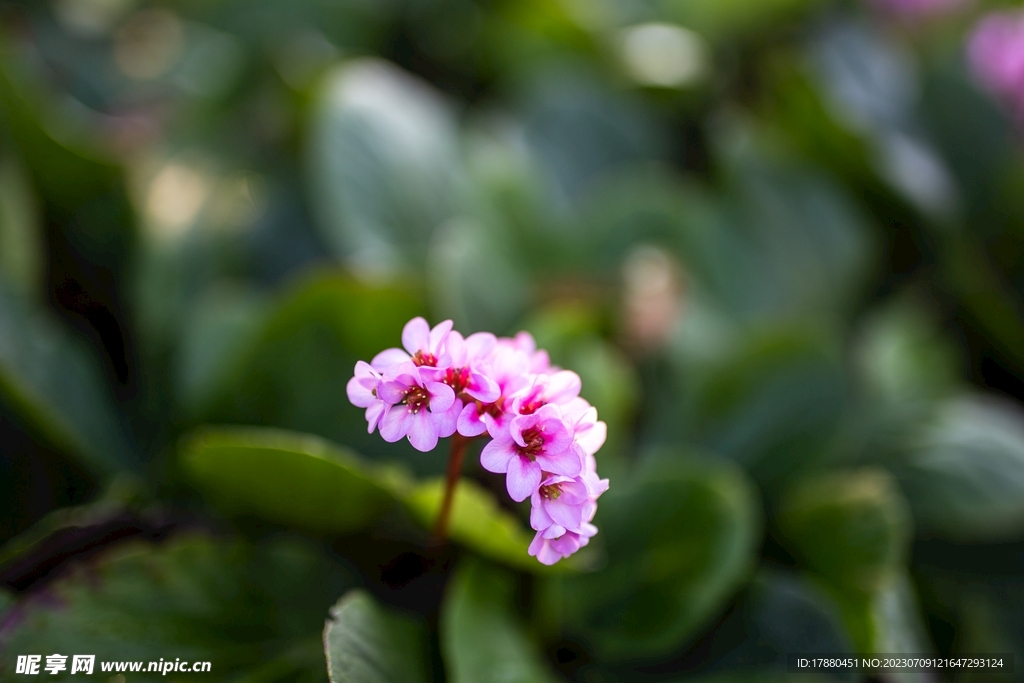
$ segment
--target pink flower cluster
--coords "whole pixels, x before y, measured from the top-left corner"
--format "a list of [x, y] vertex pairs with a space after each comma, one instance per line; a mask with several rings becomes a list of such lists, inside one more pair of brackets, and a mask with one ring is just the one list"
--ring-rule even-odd
[[981, 85], [1007, 104], [1020, 121], [1024, 122], [1024, 12], [999, 12], [988, 15], [978, 24], [968, 42], [967, 49], [968, 60], [975, 77]]
[[595, 454], [606, 439], [606, 424], [598, 420], [596, 409], [578, 395], [582, 386], [578, 374], [552, 366], [546, 351], [538, 350], [532, 337], [523, 331], [513, 338], [498, 338], [487, 332], [463, 337], [447, 320], [432, 328], [420, 316], [407, 323], [402, 334], [403, 349], [385, 349], [368, 363], [359, 361], [346, 389], [351, 403], [365, 409], [370, 434], [379, 427], [381, 436], [390, 443], [406, 437], [416, 450], [431, 451], [440, 439], [457, 433], [465, 437], [490, 436], [481, 453], [481, 465], [488, 471], [505, 474], [508, 494], [517, 502], [531, 499], [531, 526], [537, 532], [528, 552], [548, 566], [574, 553], [598, 531], [592, 523], [598, 498], [609, 486], [597, 475]]

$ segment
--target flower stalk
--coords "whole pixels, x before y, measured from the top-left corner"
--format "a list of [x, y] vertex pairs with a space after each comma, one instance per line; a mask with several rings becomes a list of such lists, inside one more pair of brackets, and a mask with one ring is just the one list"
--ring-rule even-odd
[[449, 523], [456, 490], [459, 481], [465, 454], [472, 439], [457, 433], [452, 437], [447, 469], [444, 495], [440, 510], [433, 529], [432, 534], [436, 542], [440, 544], [446, 541]]

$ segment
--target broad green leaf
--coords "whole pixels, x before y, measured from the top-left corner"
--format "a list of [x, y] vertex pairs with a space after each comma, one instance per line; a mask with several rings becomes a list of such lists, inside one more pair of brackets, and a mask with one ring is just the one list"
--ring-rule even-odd
[[782, 542], [810, 569], [834, 584], [873, 593], [907, 560], [911, 535], [910, 511], [890, 473], [880, 469], [865, 469], [814, 476], [799, 482], [781, 497], [775, 518]]
[[462, 564], [449, 583], [441, 614], [441, 645], [447, 667], [448, 679], [453, 683], [549, 683], [556, 680], [542, 660], [536, 644], [531, 641], [514, 612], [515, 577], [512, 573], [472, 560]]
[[714, 39], [725, 39], [762, 30], [768, 25], [781, 23], [813, 8], [821, 0], [766, 0], [762, 1], [740, 0], [663, 0], [659, 3], [665, 15], [686, 26], [702, 32]]
[[442, 226], [433, 240], [428, 256], [428, 271], [432, 302], [441, 316], [454, 319], [457, 328], [467, 333], [477, 330], [500, 332], [507, 329], [522, 312], [529, 300], [531, 284], [517, 261], [515, 250], [493, 222], [485, 223], [480, 219], [464, 216], [452, 220]]
[[[551, 571], [527, 553], [535, 533], [512, 514], [500, 508], [491, 494], [470, 480], [462, 479], [457, 486], [449, 523], [448, 536], [453, 540], [486, 558], [520, 569], [536, 572]], [[426, 529], [432, 529], [442, 504], [444, 493], [444, 479], [436, 479], [417, 484], [405, 494], [404, 502], [411, 515]]]
[[213, 288], [204, 294], [195, 304], [188, 319], [183, 326], [181, 343], [177, 360], [177, 391], [180, 404], [186, 413], [193, 413], [211, 402], [211, 394], [222, 387], [234, 368], [234, 359], [260, 331], [266, 307], [265, 299], [247, 288], [235, 286]]
[[629, 481], [615, 482], [601, 500], [596, 523], [600, 531], [592, 543], [607, 547], [607, 565], [594, 573], [553, 580], [550, 609], [563, 620], [565, 629], [587, 642], [603, 660], [636, 660], [665, 655], [682, 647], [721, 610], [751, 572], [761, 536], [761, 512], [756, 491], [738, 468], [725, 461], [695, 460], [677, 452], [666, 451], [652, 457]]
[[761, 482], [773, 483], [792, 475], [803, 467], [824, 457], [828, 443], [838, 428], [845, 409], [848, 392], [839, 344], [831, 333], [806, 325], [749, 332], [738, 346], [709, 363], [685, 362], [690, 386], [683, 424], [697, 440], [714, 451], [731, 457], [748, 467], [752, 475]]
[[812, 582], [796, 573], [765, 566], [760, 569], [745, 590], [740, 593], [729, 611], [704, 640], [685, 655], [681, 668], [694, 669], [693, 675], [678, 681], [718, 682], [741, 681], [790, 681], [793, 676], [786, 671], [786, 655], [819, 653], [852, 654], [854, 650], [843, 626], [841, 611], [830, 595]]
[[891, 303], [871, 315], [859, 331], [854, 354], [868, 393], [891, 402], [932, 400], [947, 396], [957, 387], [959, 371], [958, 351], [952, 341], [942, 336], [935, 321], [926, 309], [909, 299], [902, 299]]
[[333, 607], [323, 635], [328, 671], [332, 683], [428, 683], [431, 679], [427, 664], [428, 659], [427, 634], [422, 624], [378, 605], [370, 595], [363, 591], [357, 590], [348, 593]]
[[[344, 575], [326, 561], [320, 548], [290, 537], [254, 547], [240, 542], [217, 541], [201, 536], [179, 536], [159, 545], [132, 541], [114, 546], [85, 563], [72, 565], [42, 591], [28, 594], [16, 604], [22, 618], [7, 625], [0, 665], [8, 672], [18, 653], [96, 654], [96, 675], [102, 675], [101, 662], [129, 660], [148, 662], [164, 658], [211, 662], [213, 677], [227, 680], [263, 669], [266, 682], [289, 681], [317, 682], [326, 680], [318, 639], [333, 594], [345, 589]], [[139, 681], [168, 680], [157, 674], [140, 673], [132, 677]], [[267, 671], [266, 662], [278, 660], [277, 671]], [[55, 680], [76, 680], [66, 672]]]
[[310, 181], [321, 235], [336, 255], [375, 272], [399, 273], [408, 268], [422, 269], [433, 231], [456, 213], [462, 181], [454, 112], [430, 84], [384, 60], [365, 58], [342, 63], [326, 76], [315, 106], [307, 157]]
[[328, 270], [305, 275], [285, 289], [271, 305], [260, 329], [244, 346], [213, 395], [210, 405], [199, 411], [206, 422], [270, 426], [316, 434], [353, 448], [369, 457], [382, 454], [401, 459], [421, 473], [442, 470], [444, 459], [423, 455], [404, 443], [386, 445], [377, 434], [368, 434], [363, 410], [352, 406], [346, 395], [346, 385], [358, 360], [369, 361], [383, 349], [401, 346], [401, 330], [408, 320], [424, 311], [416, 292], [398, 285], [365, 285], [340, 272]]
[[822, 585], [830, 592], [842, 609], [848, 631], [862, 653], [908, 653], [928, 651], [927, 640], [921, 627], [913, 592], [905, 573], [912, 535], [910, 510], [891, 474], [881, 469], [860, 469], [811, 476], [795, 484], [781, 499], [775, 517], [780, 539]]
[[37, 201], [25, 170], [13, 154], [0, 155], [0, 279], [9, 287], [25, 297], [40, 300], [43, 285], [45, 250]]
[[214, 500], [230, 511], [252, 513], [265, 519], [298, 528], [333, 534], [343, 534], [363, 528], [377, 517], [393, 500], [386, 475], [362, 464], [354, 454], [314, 437], [267, 429], [245, 428], [206, 428], [185, 439], [181, 447], [182, 464], [192, 479]]
[[866, 590], [825, 582], [821, 583], [840, 606], [848, 632], [859, 652], [866, 654], [900, 653], [904, 654], [925, 653], [933, 650], [918, 604], [912, 583], [904, 570], [900, 568], [889, 573], [870, 590]]
[[966, 395], [943, 403], [932, 420], [906, 446], [906, 452], [893, 466], [912, 508], [916, 522], [922, 532], [954, 540], [973, 541], [1009, 540], [1018, 537], [1024, 530], [1024, 417], [1017, 406], [993, 397]]
[[36, 309], [7, 292], [0, 285], [0, 397], [34, 430], [46, 441], [77, 460], [95, 475], [106, 475], [132, 466], [124, 430], [101, 374], [87, 351], [44, 310]]

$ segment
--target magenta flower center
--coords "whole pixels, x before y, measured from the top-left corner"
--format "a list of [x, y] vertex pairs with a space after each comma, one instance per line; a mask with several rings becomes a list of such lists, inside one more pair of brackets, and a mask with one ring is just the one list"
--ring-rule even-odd
[[518, 448], [520, 456], [528, 458], [532, 463], [543, 450], [545, 442], [544, 436], [540, 427], [532, 427], [522, 432], [522, 437], [526, 445]]
[[412, 357], [412, 362], [419, 367], [425, 366], [430, 367], [435, 367], [438, 359], [433, 353], [424, 353], [419, 349]]
[[539, 490], [541, 497], [547, 500], [557, 500], [561, 494], [561, 488], [559, 484], [550, 484], [552, 485], [541, 486]]
[[463, 368], [449, 368], [446, 372], [443, 382], [452, 388], [454, 392], [458, 395], [464, 391], [468, 385], [470, 380], [470, 370], [467, 366]]
[[411, 386], [405, 393], [405, 397], [402, 402], [415, 415], [419, 410], [428, 406], [430, 399], [428, 392], [423, 388], [419, 386]]

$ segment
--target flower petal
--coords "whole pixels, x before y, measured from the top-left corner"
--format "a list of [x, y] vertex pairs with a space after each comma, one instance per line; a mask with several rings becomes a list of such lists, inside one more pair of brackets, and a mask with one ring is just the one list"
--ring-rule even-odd
[[583, 449], [587, 454], [592, 455], [598, 451], [604, 444], [607, 436], [607, 427], [606, 423], [602, 421], [598, 421], [591, 427], [582, 433], [577, 435], [576, 441]]
[[582, 470], [582, 463], [578, 454], [572, 449], [567, 449], [554, 455], [547, 453], [539, 454], [536, 459], [537, 464], [545, 471], [556, 474], [572, 477], [578, 476]]
[[357, 407], [364, 408], [368, 407], [378, 399], [363, 383], [365, 380], [357, 376], [349, 379], [346, 386], [346, 391], [349, 401]]
[[456, 432], [459, 418], [463, 408], [462, 401], [457, 399], [449, 409], [439, 413], [430, 413], [437, 435], [442, 438], [446, 438], [451, 436]]
[[378, 397], [385, 402], [391, 405], [399, 404], [404, 400], [409, 389], [409, 386], [395, 380], [385, 380], [380, 383], [378, 387]]
[[457, 432], [463, 436], [470, 437], [474, 437], [484, 433], [487, 429], [485, 424], [481, 418], [479, 412], [475, 403], [470, 402], [463, 408], [458, 417], [457, 422]]
[[467, 394], [484, 403], [489, 403], [493, 402], [499, 398], [501, 392], [497, 383], [485, 375], [475, 372], [470, 372], [470, 380], [465, 390]]
[[379, 353], [372, 359], [371, 364], [374, 370], [381, 373], [385, 373], [391, 368], [404, 362], [410, 361], [410, 355], [401, 349], [395, 348], [390, 348]]
[[440, 355], [440, 350], [452, 329], [453, 325], [453, 320], [445, 320], [435, 326], [429, 333], [429, 351], [436, 355]]
[[542, 501], [537, 500], [539, 497], [536, 493], [531, 496], [533, 497], [530, 516], [530, 523], [532, 528], [539, 531], [548, 529], [554, 522], [546, 510]]
[[581, 379], [575, 372], [564, 370], [554, 374], [549, 377], [546, 393], [546, 399], [552, 403], [566, 403], [578, 396], [581, 388]]
[[381, 437], [386, 441], [391, 443], [396, 442], [408, 434], [408, 432], [412, 425], [413, 414], [406, 406], [394, 406], [387, 411], [379, 425]]
[[504, 439], [494, 439], [486, 444], [482, 450], [480, 458], [481, 465], [485, 470], [496, 473], [506, 473], [509, 462], [513, 459], [518, 459], [518, 452], [515, 448], [512, 441]]
[[368, 433], [372, 434], [383, 415], [387, 412], [388, 406], [382, 401], [375, 401], [374, 403], [366, 408], [365, 417], [368, 423]]
[[453, 389], [448, 385], [438, 382], [427, 382], [425, 387], [430, 395], [430, 402], [429, 404], [431, 412], [438, 413], [446, 411], [452, 406], [455, 401], [455, 395]]
[[562, 501], [561, 496], [556, 500], [546, 501], [545, 508], [547, 513], [554, 522], [569, 529], [575, 529], [579, 527], [583, 521], [583, 512], [579, 504], [574, 505]]
[[402, 345], [408, 353], [413, 355], [418, 351], [429, 352], [428, 343], [429, 345], [430, 328], [426, 320], [421, 317], [415, 317], [404, 326], [402, 334]]
[[421, 410], [414, 414], [408, 433], [409, 440], [413, 447], [422, 452], [428, 452], [432, 450], [436, 447], [438, 439], [438, 435], [433, 422], [433, 417], [425, 411]]
[[517, 502], [521, 502], [531, 496], [534, 491], [539, 487], [542, 475], [541, 468], [537, 463], [517, 455], [508, 461], [507, 466], [506, 487], [511, 498]]

